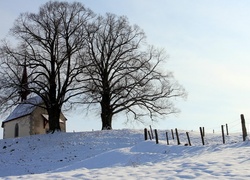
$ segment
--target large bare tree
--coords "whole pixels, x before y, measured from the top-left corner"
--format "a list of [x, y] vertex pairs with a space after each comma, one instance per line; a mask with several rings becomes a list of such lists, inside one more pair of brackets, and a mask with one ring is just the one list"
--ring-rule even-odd
[[88, 40], [88, 48], [82, 57], [82, 62], [86, 68], [83, 71], [83, 75], [88, 78], [88, 86], [82, 102], [96, 103], [100, 103], [101, 111], [102, 129], [112, 129], [112, 117], [120, 112], [124, 112], [128, 115], [132, 115], [133, 119], [142, 120], [141, 117], [148, 116], [153, 120], [156, 115], [166, 115], [177, 112], [172, 102], [172, 98], [182, 97], [186, 96], [185, 89], [174, 80], [173, 75], [165, 69], [168, 67], [160, 68], [166, 58], [164, 50], [159, 50], [147, 44], [144, 32], [137, 26], [130, 25], [126, 17], [121, 17], [111, 14], [107, 14], [104, 16], [99, 16], [86, 30], [88, 33], [87, 42]]
[[[0, 99], [3, 106], [17, 104], [20, 92], [25, 92], [40, 96], [44, 103], [49, 115], [49, 123], [50, 131], [60, 130], [59, 119], [62, 107], [66, 103], [79, 94], [79, 89], [82, 89], [83, 83], [80, 83], [84, 77], [79, 75], [83, 68], [78, 57], [81, 51], [85, 50], [86, 40], [85, 27], [92, 17], [93, 19], [93, 14], [90, 10], [85, 8], [81, 3], [72, 3], [51, 1], [41, 6], [38, 13], [25, 13], [20, 15], [10, 32], [17, 40], [18, 46], [13, 48], [7, 43], [3, 43], [1, 47], [1, 88], [0, 86], [1, 95]], [[27, 78], [25, 81], [22, 75], [24, 67], [27, 68]]]

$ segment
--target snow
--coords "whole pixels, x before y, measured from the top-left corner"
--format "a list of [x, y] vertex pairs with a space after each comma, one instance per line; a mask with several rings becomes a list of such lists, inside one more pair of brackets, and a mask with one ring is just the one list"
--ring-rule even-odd
[[121, 130], [80, 132], [74, 133], [59, 133], [43, 135], [34, 135], [29, 137], [0, 140], [0, 179], [70, 179], [156, 179], [246, 179], [250, 179], [250, 173], [249, 169], [250, 161], [250, 140], [243, 142], [241, 133], [236, 133], [226, 136], [226, 143], [223, 145], [221, 134], [206, 134], [204, 147], [202, 144], [199, 132], [188, 132], [193, 146], [184, 146], [187, 142], [186, 131], [179, 131], [180, 137], [181, 145], [177, 145], [176, 139], [170, 139], [170, 145], [166, 145], [165, 134], [166, 130], [158, 130], [159, 138], [159, 144], [155, 144], [155, 140], [144, 140], [143, 130], [134, 130], [125, 129]]
[[31, 113], [32, 113], [32, 112], [36, 107], [36, 105], [39, 105], [42, 101], [41, 97], [37, 96], [31, 98], [27, 100], [26, 100], [17, 106], [14, 110], [2, 123], [4, 123], [11, 120], [27, 115]]

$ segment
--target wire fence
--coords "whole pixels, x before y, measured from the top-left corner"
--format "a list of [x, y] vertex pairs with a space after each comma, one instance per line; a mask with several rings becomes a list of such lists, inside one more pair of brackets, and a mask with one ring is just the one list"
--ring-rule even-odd
[[[187, 132], [183, 131], [183, 130], [179, 133], [177, 128], [171, 129], [164, 132], [159, 133], [159, 136], [156, 128], [153, 132], [151, 125], [149, 131], [146, 127], [144, 130], [144, 138], [145, 140], [149, 139], [153, 140], [155, 137], [157, 145], [159, 142], [159, 137], [160, 139], [164, 139], [166, 140], [168, 145], [172, 143], [172, 144], [176, 144], [178, 145], [182, 144], [180, 140], [184, 140], [184, 144], [188, 146], [191, 146], [192, 137], [196, 138], [193, 138], [194, 144], [196, 144], [200, 143], [200, 141], [202, 142], [203, 145], [214, 144], [218, 143], [218, 139], [222, 139], [221, 140], [223, 144], [228, 143], [233, 143], [241, 141], [243, 136], [243, 141], [245, 141], [247, 136], [247, 131], [249, 131], [250, 123], [246, 123], [245, 120], [243, 113], [241, 116], [241, 120], [234, 120], [228, 123], [214, 127], [207, 128], [203, 127], [199, 127], [200, 131], [195, 131]], [[199, 142], [198, 142], [197, 137], [200, 135], [201, 140], [200, 139]], [[233, 136], [229, 135], [233, 134]], [[208, 134], [208, 138], [206, 137]]]

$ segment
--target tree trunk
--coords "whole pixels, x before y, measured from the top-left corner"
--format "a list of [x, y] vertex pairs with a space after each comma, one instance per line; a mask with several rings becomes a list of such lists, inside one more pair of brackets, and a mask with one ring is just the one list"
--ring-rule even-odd
[[110, 104], [110, 98], [108, 93], [106, 93], [102, 95], [101, 107], [102, 113], [101, 111], [102, 126], [102, 130], [111, 130], [112, 128], [112, 118], [113, 114]]
[[[56, 131], [60, 131], [61, 130], [60, 126], [60, 122], [59, 121], [60, 117], [61, 109], [57, 101], [56, 94], [57, 87], [56, 80], [56, 59], [55, 55], [52, 53], [51, 58], [51, 69], [50, 80], [50, 84], [49, 95], [48, 93], [50, 103], [48, 108], [49, 122], [49, 131], [53, 133]], [[51, 48], [51, 53], [52, 51], [53, 53], [53, 48]]]
[[52, 108], [48, 110], [49, 120], [49, 130], [52, 134], [53, 133], [56, 131], [61, 131], [60, 124], [60, 114], [61, 112], [60, 108], [59, 108], [55, 106], [52, 107]]
[[106, 115], [102, 113], [101, 115], [102, 121], [102, 130], [112, 130], [112, 115], [107, 115], [106, 113]]

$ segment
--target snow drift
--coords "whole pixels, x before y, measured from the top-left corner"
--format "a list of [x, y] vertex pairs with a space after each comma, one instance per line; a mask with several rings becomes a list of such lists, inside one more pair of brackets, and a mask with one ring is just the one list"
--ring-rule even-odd
[[198, 132], [189, 132], [192, 146], [185, 146], [187, 139], [185, 135], [185, 131], [180, 131], [180, 135], [181, 145], [177, 145], [176, 140], [170, 140], [170, 145], [167, 145], [165, 138], [165, 130], [158, 131], [160, 141], [157, 145], [154, 140], [150, 140], [144, 141], [143, 130], [130, 130], [125, 130], [99, 131], [72, 133], [59, 133], [44, 135], [36, 135], [22, 138], [8, 139], [0, 140], [0, 179], [105, 179], [208, 179], [212, 179], [216, 178], [223, 179], [246, 179], [250, 178], [250, 173], [249, 169], [250, 161], [250, 145], [249, 141], [242, 142], [242, 137], [240, 133], [233, 134], [226, 137], [226, 144], [222, 144], [222, 139], [220, 134], [206, 134], [205, 139], [205, 146], [203, 146]]

